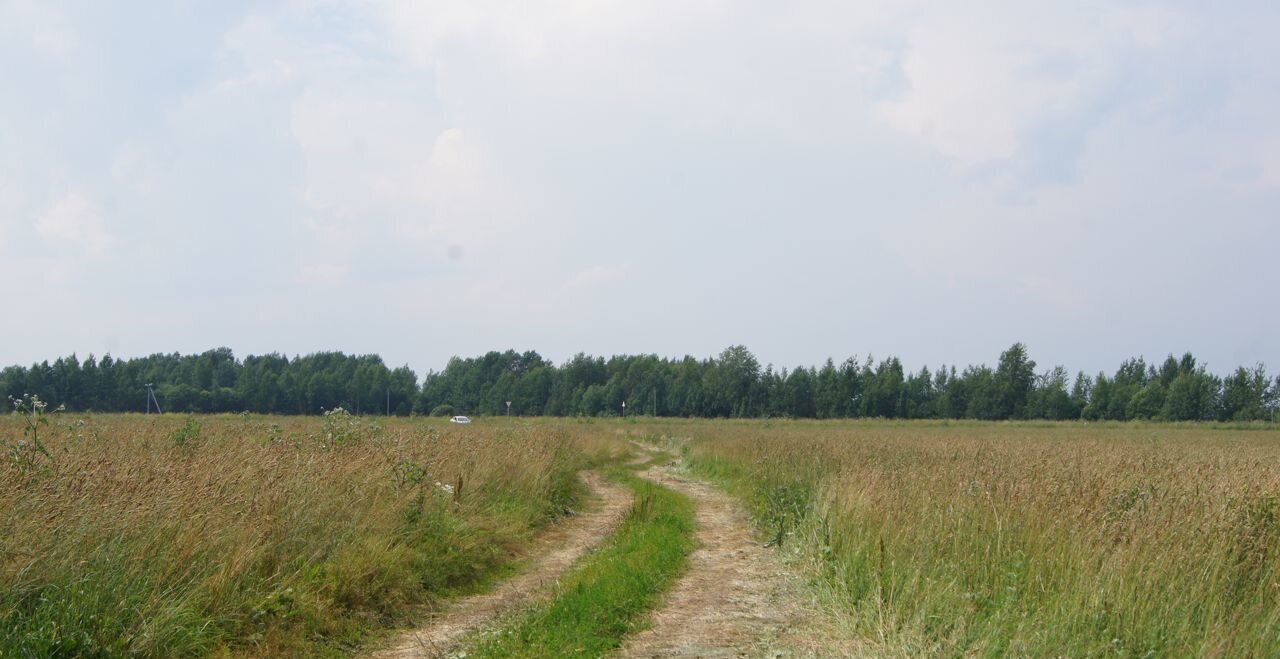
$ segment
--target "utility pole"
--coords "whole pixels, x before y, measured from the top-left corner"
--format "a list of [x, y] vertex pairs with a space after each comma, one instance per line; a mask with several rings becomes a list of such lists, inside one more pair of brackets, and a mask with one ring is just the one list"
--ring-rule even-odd
[[143, 386], [146, 388], [148, 397], [146, 413], [150, 415], [151, 404], [154, 403], [157, 414], [162, 414], [160, 406], [153, 390], [153, 383], [147, 383]]

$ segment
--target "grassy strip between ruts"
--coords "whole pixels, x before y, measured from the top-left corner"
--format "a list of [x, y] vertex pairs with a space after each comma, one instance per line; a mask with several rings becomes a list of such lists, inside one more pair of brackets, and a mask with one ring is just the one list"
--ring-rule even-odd
[[609, 476], [627, 484], [635, 493], [633, 508], [607, 545], [587, 558], [564, 579], [557, 597], [499, 634], [478, 640], [467, 654], [468, 658], [499, 657], [598, 657], [618, 647], [623, 637], [643, 625], [643, 615], [683, 570], [694, 545], [694, 504], [688, 497], [615, 468]]

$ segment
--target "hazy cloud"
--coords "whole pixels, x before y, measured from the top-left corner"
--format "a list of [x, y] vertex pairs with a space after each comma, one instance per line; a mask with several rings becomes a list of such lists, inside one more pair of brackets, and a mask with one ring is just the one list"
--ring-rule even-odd
[[604, 284], [623, 275], [626, 268], [620, 265], [597, 265], [578, 272], [565, 282], [565, 287], [571, 289], [591, 287]]
[[512, 346], [563, 359], [578, 351], [714, 354], [729, 343], [746, 343], [766, 362], [791, 365], [856, 353], [901, 354], [909, 364], [989, 361], [1015, 339], [1028, 342], [1036, 359], [1094, 370], [1134, 354], [1194, 350], [1217, 368], [1261, 359], [1280, 365], [1280, 314], [1269, 304], [1272, 252], [1280, 241], [1280, 69], [1275, 67], [1280, 11], [1265, 2], [1212, 6], [1180, 2], [980, 3], [957, 7], [915, 2], [448, 2], [283, 0], [279, 2], [127, 8], [3, 1], [0, 11], [0, 276], [22, 282], [20, 300], [47, 328], [0, 328], [0, 363], [111, 349], [122, 355], [227, 345], [238, 351], [372, 350], [425, 371], [456, 355]]
[[35, 224], [35, 229], [47, 243], [53, 246], [66, 243], [72, 244], [91, 255], [98, 255], [104, 252], [114, 240], [113, 236], [108, 232], [96, 208], [78, 193], [71, 193], [57, 201]]

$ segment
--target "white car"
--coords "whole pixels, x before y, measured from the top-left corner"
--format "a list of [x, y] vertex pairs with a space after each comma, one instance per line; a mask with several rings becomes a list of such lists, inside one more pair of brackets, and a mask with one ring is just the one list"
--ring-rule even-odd
[[453, 416], [450, 420], [451, 423], [460, 424], [470, 424], [471, 420], [465, 416]]

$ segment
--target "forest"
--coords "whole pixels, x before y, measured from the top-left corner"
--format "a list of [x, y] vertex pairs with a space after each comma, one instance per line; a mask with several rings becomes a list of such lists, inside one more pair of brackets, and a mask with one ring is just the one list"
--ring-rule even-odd
[[0, 370], [0, 394], [16, 399], [29, 394], [71, 411], [141, 412], [147, 409], [149, 384], [162, 411], [192, 413], [248, 412], [278, 414], [319, 414], [339, 406], [355, 414], [426, 415], [614, 416], [707, 417], [1034, 419], [1062, 420], [1275, 421], [1280, 413], [1280, 376], [1270, 375], [1262, 363], [1220, 375], [1208, 371], [1191, 353], [1150, 364], [1140, 357], [1125, 360], [1113, 374], [1070, 374], [1062, 365], [1040, 370], [1021, 342], [1000, 354], [997, 364], [906, 371], [898, 357], [853, 359], [788, 370], [765, 366], [744, 346], [731, 346], [715, 357], [670, 359], [652, 355], [591, 356], [580, 353], [559, 366], [535, 352], [494, 351], [478, 357], [451, 359], [443, 370], [421, 378], [407, 366], [391, 368], [378, 356], [323, 352], [290, 358], [276, 353], [239, 359], [226, 347], [193, 355], [159, 354], [130, 359], [65, 357], [27, 367], [13, 366]]

